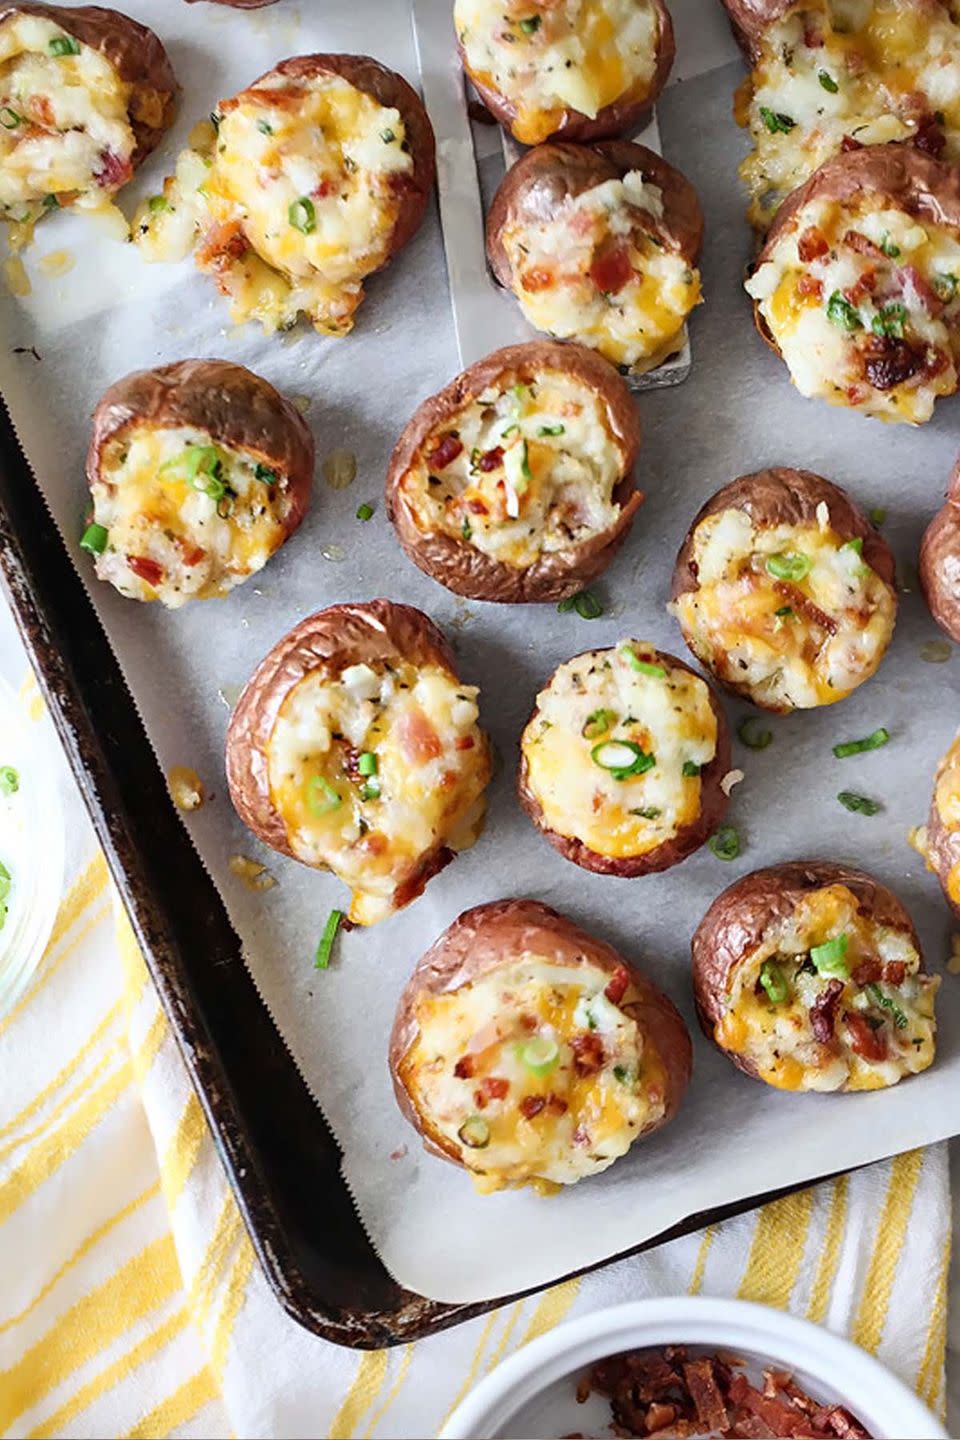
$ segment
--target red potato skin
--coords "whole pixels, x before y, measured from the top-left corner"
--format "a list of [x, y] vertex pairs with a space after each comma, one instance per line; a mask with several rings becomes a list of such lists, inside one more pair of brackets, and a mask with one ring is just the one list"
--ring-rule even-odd
[[[386, 511], [404, 551], [420, 569], [454, 593], [473, 599], [511, 603], [557, 601], [575, 593], [606, 569], [625, 540], [644, 495], [635, 487], [634, 468], [641, 440], [639, 415], [629, 391], [612, 366], [594, 352], [579, 345], [540, 341], [500, 349], [470, 367], [419, 406], [399, 438], [390, 459], [385, 486]], [[609, 428], [622, 453], [622, 477], [612, 495], [621, 510], [615, 525], [583, 542], [542, 556], [525, 571], [498, 561], [467, 542], [441, 532], [422, 532], [402, 487], [403, 478], [417, 460], [422, 446], [438, 427], [453, 425], [458, 414], [489, 386], [535, 382], [544, 371], [553, 369], [571, 376], [603, 396]]]
[[953, 471], [945, 503], [930, 523], [922, 539], [919, 557], [919, 576], [923, 592], [932, 617], [955, 643], [960, 644], [960, 460]]
[[[130, 99], [130, 122], [137, 143], [132, 158], [134, 169], [154, 150], [173, 121], [179, 87], [163, 44], [152, 30], [120, 12], [100, 6], [71, 7], [39, 3], [24, 3], [0, 7], [0, 26], [13, 16], [28, 15], [51, 20], [81, 43], [99, 52], [113, 67], [122, 80], [133, 87]], [[159, 124], [152, 113], [158, 103], [160, 107]]]
[[215, 441], [246, 452], [279, 472], [282, 495], [278, 515], [287, 538], [299, 526], [308, 505], [314, 471], [315, 449], [312, 433], [299, 411], [264, 379], [243, 367], [221, 360], [192, 359], [129, 374], [109, 387], [95, 409], [86, 465], [87, 478], [91, 486], [100, 478], [104, 450], [108, 443], [130, 428], [199, 427], [209, 432]]
[[[672, 19], [664, 0], [654, 0], [658, 23], [655, 69], [648, 90], [642, 95], [635, 98], [622, 97], [600, 110], [593, 119], [574, 109], [565, 109], [561, 119], [550, 137], [583, 143], [615, 138], [640, 129], [667, 81], [675, 58], [675, 39]], [[515, 103], [493, 87], [477, 79], [469, 69], [464, 48], [457, 37], [457, 48], [464, 71], [486, 107], [501, 125], [511, 131], [518, 111]]]
[[770, 26], [781, 20], [793, 10], [804, 8], [797, 0], [721, 0], [727, 12], [735, 38], [749, 59], [753, 61], [759, 57], [765, 33]]
[[416, 1008], [420, 995], [451, 993], [525, 953], [534, 953], [551, 963], [568, 967], [596, 967], [611, 975], [620, 967], [626, 969], [639, 998], [621, 1007], [637, 1024], [644, 1039], [658, 1053], [666, 1074], [665, 1114], [661, 1120], [639, 1134], [648, 1134], [668, 1123], [677, 1112], [692, 1074], [692, 1045], [687, 1027], [671, 1001], [611, 946], [591, 936], [555, 910], [531, 899], [510, 899], [484, 904], [463, 912], [418, 961], [400, 997], [389, 1045], [388, 1062], [398, 1105], [405, 1118], [422, 1137], [426, 1151], [461, 1165], [459, 1154], [446, 1137], [431, 1128], [416, 1107], [403, 1079], [403, 1060], [419, 1036]]
[[549, 142], [530, 149], [506, 173], [494, 197], [488, 216], [486, 231], [487, 256], [494, 274], [501, 285], [515, 291], [516, 282], [501, 236], [512, 225], [549, 222], [564, 203], [611, 179], [622, 179], [629, 171], [640, 171], [645, 179], [663, 191], [664, 217], [644, 216], [645, 224], [667, 247], [693, 266], [701, 253], [704, 228], [703, 212], [694, 188], [680, 172], [646, 147], [630, 141], [614, 140], [588, 146]]
[[805, 896], [828, 885], [843, 884], [855, 895], [860, 909], [879, 923], [905, 933], [923, 959], [916, 930], [906, 909], [890, 890], [865, 872], [827, 861], [804, 860], [757, 870], [738, 880], [715, 899], [695, 931], [691, 945], [694, 1000], [702, 1031], [740, 1070], [757, 1080], [757, 1069], [747, 1057], [723, 1049], [716, 1040], [715, 1031], [725, 1012], [725, 999], [729, 993], [736, 968], [758, 947], [771, 924], [787, 919]]
[[[208, 0], [208, 3], [217, 4], [236, 9], [249, 9], [264, 8], [277, 2], [277, 0]], [[187, 3], [198, 3], [198, 0], [187, 0]]]
[[940, 777], [948, 767], [960, 764], [960, 756], [957, 752], [957, 740], [940, 760], [934, 780], [934, 784], [927, 824], [926, 853], [929, 866], [934, 870], [941, 885], [945, 900], [956, 918], [960, 921], [960, 903], [951, 898], [947, 890], [947, 884], [950, 873], [960, 862], [960, 830], [948, 829], [941, 816], [936, 800], [936, 788]]
[[[654, 849], [636, 857], [615, 857], [598, 854], [577, 838], [565, 836], [553, 830], [546, 822], [542, 808], [531, 787], [526, 754], [521, 750], [517, 782], [518, 794], [522, 806], [539, 831], [564, 858], [591, 872], [622, 878], [632, 878], [664, 871], [679, 863], [703, 845], [721, 822], [729, 805], [729, 797], [720, 786], [731, 767], [731, 741], [726, 717], [712, 685], [682, 660], [664, 651], [655, 651], [656, 663], [695, 674], [708, 688], [711, 706], [717, 721], [717, 750], [713, 760], [701, 772], [701, 807], [695, 821], [681, 827], [673, 837]], [[523, 730], [540, 713], [536, 704]]]

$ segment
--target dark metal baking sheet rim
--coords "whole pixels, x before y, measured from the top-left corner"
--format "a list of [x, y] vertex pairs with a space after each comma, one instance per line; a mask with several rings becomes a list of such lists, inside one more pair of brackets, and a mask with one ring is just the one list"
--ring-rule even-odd
[[[253, 984], [222, 900], [173, 808], [159, 764], [102, 626], [52, 520], [3, 403], [0, 407], [0, 580], [161, 1001], [177, 1040], [263, 1270], [280, 1303], [297, 1322], [330, 1342], [354, 1348], [378, 1348], [413, 1341], [519, 1298], [519, 1293], [472, 1306], [434, 1302], [403, 1288], [387, 1273], [362, 1226], [340, 1171], [341, 1152]], [[602, 1262], [609, 1264], [803, 1187], [794, 1186], [715, 1209], [695, 1212], [655, 1238]]]

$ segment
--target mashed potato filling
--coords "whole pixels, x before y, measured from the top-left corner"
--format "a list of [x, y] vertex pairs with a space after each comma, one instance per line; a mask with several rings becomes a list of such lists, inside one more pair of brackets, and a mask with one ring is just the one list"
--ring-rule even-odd
[[636, 1136], [660, 1121], [665, 1113], [665, 1072], [660, 1058], [626, 1010], [635, 998], [626, 968], [610, 973], [594, 966], [566, 967], [525, 952], [454, 991], [441, 994], [420, 993], [415, 1011], [420, 1035], [400, 1063], [400, 1077], [424, 1119], [427, 1132], [455, 1149], [481, 1193], [528, 1182], [566, 1185], [602, 1171], [628, 1150]]
[[861, 543], [842, 540], [830, 526], [828, 506], [823, 502], [823, 523], [806, 526], [757, 526], [743, 509], [724, 510], [701, 520], [694, 535], [693, 559], [698, 571], [698, 587], [681, 595], [671, 606], [692, 651], [725, 683], [748, 690], [757, 701], [774, 709], [810, 708], [837, 702], [875, 672], [891, 640], [896, 616], [896, 599], [890, 587], [863, 561]]
[[920, 957], [908, 934], [879, 924], [862, 911], [854, 894], [843, 884], [833, 884], [806, 895], [790, 916], [769, 925], [760, 944], [736, 966], [725, 1012], [716, 1029], [716, 1039], [725, 1048], [749, 1059], [766, 1082], [781, 1089], [811, 1091], [858, 1091], [885, 1088], [929, 1067], [934, 1059], [936, 1027], [933, 1007], [940, 978], [919, 974]]
[[[938, 774], [934, 797], [940, 820], [949, 833], [960, 833], [960, 733], [943, 758]], [[954, 904], [960, 904], [960, 861], [952, 867], [946, 878], [945, 886], [948, 897]]]
[[610, 179], [565, 201], [548, 218], [513, 224], [500, 236], [515, 276], [515, 292], [525, 315], [536, 328], [562, 339], [574, 339], [595, 349], [615, 364], [643, 372], [656, 366], [683, 345], [683, 323], [700, 298], [700, 273], [666, 246], [654, 222], [663, 214], [663, 192], [655, 184], [646, 184], [641, 173], [633, 170], [620, 179]]
[[443, 533], [467, 543], [504, 564], [525, 570], [544, 554], [565, 550], [611, 528], [619, 517], [620, 507], [611, 497], [623, 474], [623, 450], [611, 432], [603, 398], [572, 375], [546, 371], [531, 384], [502, 382], [478, 395], [459, 414], [428, 437], [399, 484], [421, 533]]
[[21, 229], [12, 233], [15, 245], [27, 240], [32, 225], [45, 211], [68, 205], [86, 209], [105, 207], [116, 190], [130, 178], [136, 143], [128, 113], [132, 87], [122, 81], [111, 63], [96, 50], [76, 40], [52, 20], [30, 15], [13, 15], [0, 26], [0, 215]]
[[937, 396], [954, 394], [958, 386], [957, 360], [960, 355], [960, 233], [951, 227], [917, 219], [877, 198], [852, 207], [824, 199], [808, 203], [776, 244], [771, 255], [745, 284], [801, 392], [887, 420], [922, 423], [931, 417]]
[[751, 220], [764, 229], [787, 194], [805, 181], [822, 162], [839, 152], [846, 136], [866, 145], [915, 138], [928, 153], [960, 160], [960, 12], [955, 4], [932, 0], [800, 0], [785, 18], [766, 29], [759, 59], [741, 95], [736, 118], [750, 130], [755, 147], [740, 169], [751, 196]]
[[189, 427], [156, 428], [136, 425], [109, 441], [102, 453], [99, 477], [92, 487], [93, 524], [104, 528], [106, 537], [96, 561], [97, 574], [131, 599], [160, 600], [170, 608], [190, 600], [222, 596], [262, 567], [286, 537], [280, 516], [285, 506], [286, 478], [248, 453], [227, 447], [206, 431]]
[[641, 642], [625, 641], [613, 650], [592, 651], [561, 664], [537, 699], [535, 713], [522, 736], [521, 749], [527, 764], [527, 785], [543, 811], [544, 825], [564, 836], [577, 839], [597, 854], [616, 858], [640, 856], [670, 841], [681, 828], [696, 821], [701, 807], [701, 769], [716, 757], [717, 722], [706, 683]]
[[569, 108], [591, 118], [619, 99], [643, 98], [650, 87], [656, 70], [659, 18], [651, 0], [471, 0], [455, 0], [454, 23], [471, 74], [517, 108], [512, 127], [517, 138], [528, 145], [542, 142], [555, 131]]
[[134, 235], [148, 259], [181, 259], [198, 240], [197, 265], [212, 274], [230, 302], [234, 321], [258, 320], [267, 332], [292, 326], [303, 311], [322, 334], [345, 335], [353, 327], [353, 314], [363, 299], [363, 279], [387, 262], [404, 187], [411, 182], [414, 166], [399, 111], [384, 106], [340, 76], [325, 73], [302, 81], [272, 74], [222, 105], [213, 125], [198, 127], [161, 194], [144, 203], [134, 221]]
[[436, 666], [353, 664], [337, 675], [314, 670], [290, 690], [281, 706], [266, 751], [271, 800], [286, 825], [289, 842], [298, 859], [317, 868], [328, 868], [353, 889], [350, 920], [367, 925], [387, 917], [419, 892], [403, 893], [438, 848], [467, 849], [477, 838], [484, 807], [483, 791], [491, 775], [488, 745], [478, 725], [477, 688], [461, 685], [454, 675]]

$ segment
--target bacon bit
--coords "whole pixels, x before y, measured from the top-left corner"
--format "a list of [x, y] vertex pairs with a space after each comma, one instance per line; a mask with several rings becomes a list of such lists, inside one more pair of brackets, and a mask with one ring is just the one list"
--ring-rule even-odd
[[564, 1114], [568, 1109], [568, 1105], [567, 1101], [550, 1091], [547, 1097], [547, 1107], [549, 1112], [558, 1115]]
[[845, 388], [844, 393], [848, 403], [851, 407], [855, 407], [865, 402], [869, 397], [869, 389], [864, 385], [855, 383]]
[[842, 137], [841, 146], [842, 153], [849, 153], [864, 148], [863, 144], [852, 135], [846, 134]]
[[817, 605], [796, 586], [786, 581], [776, 581], [773, 588], [777, 593], [790, 601], [791, 606], [807, 620], [821, 628], [831, 635], [835, 635], [838, 629], [837, 622]]
[[527, 1014], [522, 1014], [519, 1018], [518, 1022], [521, 1029], [528, 1034], [532, 1033], [538, 1029], [538, 1022], [535, 1016]]
[[322, 199], [327, 197], [339, 189], [339, 182], [327, 176], [310, 192], [313, 197]]
[[913, 145], [921, 151], [937, 159], [941, 158], [946, 144], [946, 137], [943, 130], [932, 116], [919, 127], [913, 138]]
[[855, 283], [842, 292], [853, 306], [857, 306], [876, 289], [877, 281], [877, 273], [872, 270], [866, 270]]
[[590, 1135], [583, 1125], [578, 1125], [574, 1131], [572, 1137], [572, 1143], [579, 1146], [585, 1146], [590, 1144]]
[[556, 282], [553, 272], [541, 267], [532, 267], [523, 272], [520, 278], [520, 282], [523, 289], [528, 292], [538, 292], [552, 288]]
[[441, 846], [424, 860], [418, 870], [399, 885], [394, 892], [393, 903], [397, 909], [403, 908], [422, 893], [428, 881], [455, 858], [455, 852], [446, 846]]
[[457, 738], [454, 747], [456, 751], [469, 751], [475, 747], [475, 737], [468, 735]]
[[800, 278], [797, 284], [797, 291], [800, 295], [812, 297], [820, 301], [823, 296], [823, 286], [822, 281], [815, 277], [810, 275], [804, 274]]
[[148, 557], [127, 555], [127, 567], [136, 575], [150, 585], [155, 587], [162, 581], [164, 574], [163, 568], [155, 561]]
[[706, 1432], [722, 1431], [729, 1426], [729, 1415], [714, 1372], [715, 1362], [706, 1356], [683, 1364], [683, 1375], [697, 1412], [697, 1417]]
[[866, 357], [864, 367], [867, 380], [876, 390], [887, 391], [913, 377], [922, 366], [923, 358], [906, 341], [887, 336], [870, 335], [863, 348]]
[[398, 1161], [406, 1157], [408, 1153], [408, 1148], [405, 1143], [390, 1153], [389, 1157], [391, 1161]]
[[810, 1008], [811, 1024], [815, 1039], [822, 1044], [827, 1044], [834, 1038], [836, 1011], [843, 989], [843, 983], [838, 979], [831, 979]]
[[443, 747], [435, 730], [423, 711], [418, 707], [412, 707], [404, 711], [397, 724], [398, 739], [406, 759], [414, 764], [425, 764], [441, 755]]
[[215, 224], [207, 231], [196, 250], [196, 259], [199, 267], [220, 275], [230, 268], [233, 262], [242, 258], [247, 253], [248, 243], [241, 224], [237, 220], [229, 223]]
[[604, 991], [605, 996], [613, 1005], [619, 1005], [630, 983], [630, 976], [628, 970], [622, 965], [616, 967], [611, 978]]
[[935, 317], [941, 313], [945, 307], [944, 303], [937, 295], [916, 266], [910, 264], [902, 267], [900, 273], [904, 299], [908, 306], [915, 302], [920, 304], [927, 314]]
[[524, 1118], [529, 1120], [534, 1118], [543, 1111], [546, 1105], [545, 1097], [533, 1095], [528, 1095], [520, 1102], [519, 1109], [521, 1114]]
[[883, 249], [861, 232], [851, 229], [846, 232], [843, 238], [844, 245], [860, 254], [882, 259], [884, 258]]
[[484, 1094], [479, 1089], [474, 1092], [473, 1098], [475, 1106], [479, 1109], [485, 1109], [487, 1104], [487, 1100]]
[[478, 462], [477, 468], [484, 473], [488, 473], [499, 468], [503, 461], [504, 455], [503, 448], [498, 446], [489, 450], [483, 454]]
[[448, 431], [440, 440], [428, 455], [427, 459], [431, 470], [441, 470], [445, 468], [463, 452], [464, 446], [457, 434]]
[[111, 150], [107, 149], [100, 152], [99, 167], [94, 173], [94, 178], [101, 187], [107, 187], [118, 188], [124, 184], [132, 177], [133, 169], [131, 162], [123, 159]]
[[602, 1038], [594, 1032], [576, 1035], [571, 1042], [571, 1047], [574, 1053], [574, 1069], [579, 1076], [597, 1073], [602, 1067], [604, 1058], [604, 1050]]
[[931, 346], [927, 349], [921, 373], [925, 379], [932, 379], [939, 375], [948, 367], [950, 360], [946, 352]]
[[478, 1093], [482, 1093], [487, 1099], [504, 1099], [509, 1092], [510, 1086], [509, 1080], [503, 1077], [493, 1076], [486, 1076], [481, 1079]]
[[469, 512], [476, 515], [485, 516], [489, 514], [489, 508], [482, 500], [472, 499], [467, 502], [467, 508]]
[[886, 1038], [882, 1029], [874, 1030], [861, 1015], [846, 1010], [843, 1019], [849, 1032], [851, 1047], [858, 1056], [869, 1061], [881, 1061], [886, 1058], [887, 1050]]
[[824, 43], [823, 35], [815, 26], [812, 19], [807, 19], [804, 28], [804, 44], [807, 48], [814, 49], [821, 48]]
[[356, 781], [360, 781], [359, 760], [361, 752], [355, 747], [351, 746], [347, 746], [344, 754], [343, 765], [344, 771], [351, 780]]
[[371, 831], [362, 838], [359, 847], [366, 853], [373, 856], [379, 856], [385, 853], [388, 847], [387, 839], [381, 832]]
[[181, 553], [184, 565], [191, 568], [197, 565], [206, 557], [207, 551], [199, 546], [185, 540], [180, 537], [176, 537], [176, 543]]
[[809, 263], [827, 254], [830, 247], [822, 232], [815, 226], [810, 226], [801, 233], [797, 243], [798, 257], [804, 263]]
[[174, 766], [167, 772], [167, 783], [172, 798], [177, 808], [185, 812], [195, 811], [203, 805], [205, 797], [204, 786], [196, 771], [189, 767], [181, 766]]
[[455, 1077], [461, 1079], [469, 1079], [474, 1077], [475, 1071], [475, 1056], [467, 1054], [463, 1056], [456, 1062], [453, 1072]]
[[627, 248], [620, 244], [614, 248], [607, 248], [595, 256], [589, 270], [590, 277], [598, 290], [605, 294], [618, 294], [634, 275]]
[[49, 130], [57, 129], [54, 113], [48, 96], [35, 94], [26, 98], [25, 107], [28, 116], [35, 121], [37, 125], [42, 126]]
[[884, 971], [884, 966], [878, 957], [871, 956], [866, 958], [858, 963], [853, 972], [852, 977], [857, 986], [863, 986], [876, 982], [882, 978]]
[[895, 987], [902, 985], [906, 977], [906, 966], [904, 962], [887, 962], [883, 967], [882, 977], [885, 982]]
[[862, 74], [866, 67], [867, 63], [863, 55], [854, 50], [850, 50], [845, 54], [844, 61], [846, 68], [851, 74], [856, 75]]

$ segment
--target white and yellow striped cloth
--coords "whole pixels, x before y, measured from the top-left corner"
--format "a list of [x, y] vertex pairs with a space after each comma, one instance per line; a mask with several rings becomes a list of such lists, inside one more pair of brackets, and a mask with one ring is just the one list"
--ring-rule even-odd
[[[71, 783], [65, 776], [70, 879], [47, 953], [29, 990], [0, 1027], [0, 1430], [2, 1436], [430, 1436], [472, 1385], [506, 1355], [571, 1314], [642, 1295], [684, 1292], [735, 1295], [785, 1307], [846, 1333], [886, 1362], [942, 1414], [950, 1219], [945, 1146], [905, 1155], [536, 1296], [415, 1345], [362, 1355], [327, 1345], [289, 1321], [267, 1290], [125, 916], [114, 913], [107, 873]], [[11, 671], [7, 616], [0, 614], [0, 670]]]

